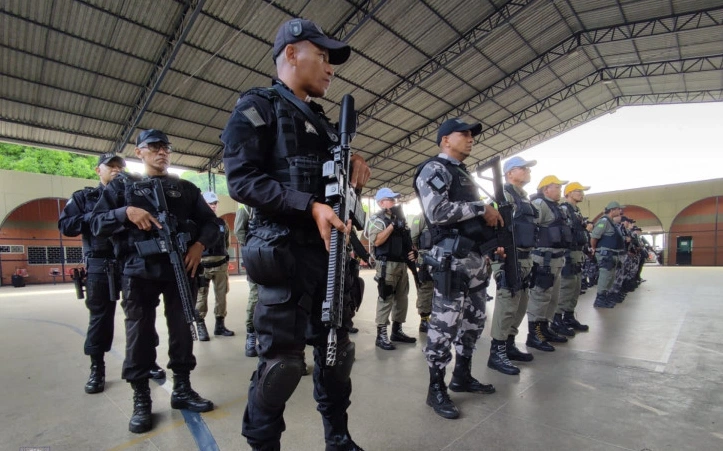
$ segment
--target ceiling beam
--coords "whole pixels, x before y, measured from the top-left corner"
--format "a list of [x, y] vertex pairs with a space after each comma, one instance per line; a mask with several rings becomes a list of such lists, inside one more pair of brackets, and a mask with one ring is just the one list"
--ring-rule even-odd
[[191, 0], [180, 15], [172, 36], [168, 41], [157, 63], [155, 68], [146, 85], [136, 101], [134, 109], [128, 119], [120, 137], [114, 146], [115, 153], [121, 153], [135, 130], [164, 78], [183, 43], [203, 7], [205, 0]]
[[467, 114], [474, 109], [553, 62], [565, 56], [579, 47], [609, 42], [621, 41], [648, 36], [668, 34], [688, 30], [719, 26], [723, 24], [723, 7], [681, 15], [676, 17], [667, 17], [579, 32], [562, 41], [541, 55], [459, 105], [424, 125], [409, 133], [396, 142], [376, 153], [368, 160], [370, 167], [434, 133], [445, 120]]

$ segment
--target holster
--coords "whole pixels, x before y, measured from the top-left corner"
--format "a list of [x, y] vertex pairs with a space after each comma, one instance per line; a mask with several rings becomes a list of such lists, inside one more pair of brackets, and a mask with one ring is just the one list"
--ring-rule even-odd
[[101, 273], [106, 275], [108, 280], [109, 292], [111, 301], [117, 301], [119, 298], [119, 292], [116, 286], [116, 279], [117, 275], [116, 260], [107, 258], [88, 258], [87, 261], [88, 273], [101, 274]]
[[445, 253], [439, 261], [428, 255], [424, 255], [424, 263], [430, 266], [435, 270], [432, 273], [432, 279], [434, 282], [435, 288], [443, 297], [447, 298], [451, 295], [452, 287], [451, 255]]
[[394, 294], [394, 288], [386, 284], [386, 279], [387, 263], [386, 259], [383, 259], [379, 262], [380, 266], [380, 275], [377, 280], [378, 294], [381, 299], [384, 300], [390, 295]]
[[565, 257], [565, 263], [562, 269], [561, 274], [562, 277], [569, 278], [573, 277], [579, 272], [576, 269], [576, 265], [573, 264], [571, 256], [569, 252], [566, 252]]
[[532, 265], [537, 267], [535, 278], [535, 285], [541, 289], [546, 290], [550, 288], [554, 285], [554, 274], [552, 274], [550, 265], [551, 257], [552, 253], [548, 251], [544, 255], [543, 266], [536, 263]]

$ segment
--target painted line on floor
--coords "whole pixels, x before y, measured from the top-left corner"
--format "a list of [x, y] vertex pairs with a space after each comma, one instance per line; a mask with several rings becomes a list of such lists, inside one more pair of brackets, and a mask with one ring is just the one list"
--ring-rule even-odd
[[711, 432], [711, 436], [712, 434], [713, 436], [722, 440], [723, 440], [723, 434], [715, 432]]
[[660, 416], [664, 416], [668, 415], [668, 413], [634, 400], [628, 399], [626, 399], [626, 401], [634, 405], [642, 408], [656, 414]]
[[660, 360], [666, 365], [669, 361], [670, 357], [672, 353], [686, 319], [688, 311], [688, 309], [686, 308], [679, 322], [676, 327], [673, 335], [666, 345]]
[[597, 390], [597, 388], [595, 387], [584, 383], [576, 380], [571, 380], [571, 382], [582, 387], [592, 390]]
[[712, 349], [691, 343], [682, 341], [678, 341], [678, 343], [693, 347], [710, 353], [714, 353], [723, 356], [723, 352]]
[[[185, 422], [200, 451], [219, 451], [218, 446], [209, 428], [199, 413], [181, 409]], [[25, 318], [7, 318], [16, 320], [45, 323], [65, 327], [71, 330], [84, 338], [86, 337], [86, 333], [78, 327], [69, 324], [56, 321], [39, 319]], [[168, 379], [161, 380], [150, 379], [153, 380], [167, 392], [172, 394], [172, 384]], [[163, 428], [145, 434], [136, 440], [131, 440], [132, 444], [137, 444], [147, 439], [149, 433], [152, 436], [159, 435], [156, 433], [167, 430]], [[109, 353], [121, 360], [125, 357], [112, 347]]]

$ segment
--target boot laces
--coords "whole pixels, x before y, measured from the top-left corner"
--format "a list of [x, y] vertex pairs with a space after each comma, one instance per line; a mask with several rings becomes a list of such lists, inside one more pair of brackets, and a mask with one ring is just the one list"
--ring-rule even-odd
[[390, 343], [390, 341], [388, 335], [387, 326], [385, 325], [386, 326], [381, 326], [379, 332], [379, 336], [382, 342], [386, 344]]
[[256, 334], [257, 333], [253, 332], [247, 334], [247, 339], [246, 348], [248, 349], [252, 349], [256, 347]]
[[503, 364], [507, 366], [511, 366], [512, 364], [508, 356], [507, 351], [507, 347], [505, 343], [501, 344], [499, 344], [497, 350], [497, 355], [499, 359], [503, 362]]

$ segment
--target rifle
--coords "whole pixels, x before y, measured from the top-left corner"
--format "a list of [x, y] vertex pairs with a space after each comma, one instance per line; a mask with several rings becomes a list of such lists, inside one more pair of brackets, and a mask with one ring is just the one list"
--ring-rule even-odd
[[[403, 235], [403, 251], [406, 265], [411, 270], [416, 287], [420, 289], [421, 285], [417, 268], [416, 261], [418, 254], [414, 247], [409, 229], [404, 213], [400, 205], [395, 205], [390, 209], [393, 216], [394, 216], [399, 220], [403, 221], [405, 228], [405, 232]], [[410, 251], [415, 251], [415, 261], [410, 261], [407, 256]]]
[[[324, 163], [322, 174], [328, 181], [325, 188], [326, 202], [332, 206], [334, 212], [346, 226], [350, 218], [354, 226], [360, 229], [364, 226], [366, 215], [356, 193], [349, 185], [351, 148], [350, 143], [356, 131], [356, 112], [354, 108], [354, 98], [348, 94], [343, 96], [341, 104], [339, 127], [340, 137], [340, 144], [333, 149], [333, 159]], [[347, 260], [346, 241], [346, 235], [332, 227], [329, 257], [326, 297], [322, 305], [322, 312], [321, 319], [324, 326], [330, 328], [327, 343], [326, 365], [330, 367], [336, 366], [337, 348], [337, 330], [342, 324], [344, 293], [344, 280]]]
[[84, 299], [85, 295], [84, 292], [84, 288], [87, 275], [86, 269], [81, 267], [79, 268], [73, 268], [71, 278], [73, 280], [76, 292], [77, 299]]
[[169, 212], [161, 180], [157, 178], [151, 178], [141, 181], [134, 182], [134, 192], [141, 193], [156, 210], [156, 217], [162, 228], [155, 231], [158, 236], [152, 239], [135, 243], [136, 249], [141, 257], [145, 257], [158, 254], [168, 254], [172, 265], [181, 300], [184, 315], [194, 341], [198, 339], [195, 323], [196, 319], [195, 312], [195, 303], [183, 259], [188, 249], [187, 244], [191, 239], [190, 232], [178, 232], [178, 222], [176, 217]]
[[[503, 247], [506, 255], [499, 277], [497, 281], [501, 287], [510, 290], [512, 294], [522, 288], [522, 283], [517, 255], [517, 249], [514, 236], [513, 205], [506, 200], [502, 180], [501, 160], [499, 156], [495, 156], [484, 164], [477, 167], [477, 173], [479, 177], [492, 181], [494, 188], [494, 199], [498, 205], [497, 209], [503, 220], [504, 226], [494, 228], [496, 238], [484, 244], [483, 254], [499, 247]], [[493, 178], [482, 176], [482, 172], [492, 169]]]

